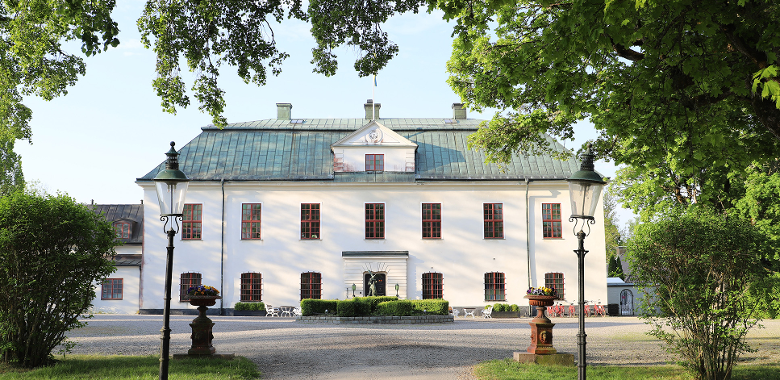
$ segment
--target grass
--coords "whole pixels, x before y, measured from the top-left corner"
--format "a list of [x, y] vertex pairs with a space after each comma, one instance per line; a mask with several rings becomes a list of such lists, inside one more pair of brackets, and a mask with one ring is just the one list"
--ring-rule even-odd
[[[69, 355], [65, 359], [52, 366], [30, 370], [22, 369], [0, 365], [0, 380], [23, 379], [67, 379], [124, 380], [157, 379], [159, 374], [159, 356], [110, 356], [88, 355]], [[244, 357], [237, 357], [233, 360], [211, 359], [195, 359], [173, 360], [169, 361], [169, 380], [192, 380], [196, 379], [211, 380], [248, 380], [260, 378], [260, 373], [254, 363]]]
[[[532, 364], [521, 364], [511, 359], [484, 361], [475, 367], [475, 373], [480, 380], [512, 380], [563, 379], [577, 379], [577, 367], [547, 366]], [[587, 366], [587, 375], [589, 379], [610, 380], [622, 380], [626, 379], [639, 380], [649, 379], [678, 380], [694, 380], [693, 376], [682, 367], [675, 365], [667, 365], [663, 366]], [[780, 362], [769, 365], [735, 365], [731, 380], [780, 380]]]

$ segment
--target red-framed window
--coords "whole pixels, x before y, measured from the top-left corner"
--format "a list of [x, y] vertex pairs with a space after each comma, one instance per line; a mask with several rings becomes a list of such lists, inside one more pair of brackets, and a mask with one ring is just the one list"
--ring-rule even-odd
[[102, 284], [101, 299], [104, 300], [119, 300], [123, 299], [123, 278], [108, 278], [103, 280]]
[[542, 203], [543, 238], [562, 238], [561, 203]]
[[545, 287], [553, 289], [556, 291], [557, 297], [559, 299], [565, 299], [564, 286], [564, 277], [563, 273], [545, 273]]
[[384, 203], [365, 203], [365, 239], [385, 239], [385, 207]]
[[485, 301], [506, 301], [505, 286], [505, 277], [504, 273], [500, 272], [489, 272], [484, 274], [485, 297]]
[[113, 225], [116, 232], [116, 238], [119, 239], [130, 239], [131, 229], [130, 223], [126, 222], [115, 222]]
[[443, 299], [443, 273], [438, 273], [430, 272], [428, 273], [422, 273], [422, 299]]
[[262, 205], [259, 203], [244, 203], [242, 206], [242, 210], [241, 239], [261, 239], [261, 213]]
[[190, 287], [202, 285], [201, 284], [202, 275], [199, 273], [182, 273], [180, 276], [180, 291], [179, 298], [180, 302], [185, 302], [189, 301], [189, 297], [187, 296], [187, 292]]
[[184, 206], [182, 220], [182, 239], [189, 240], [197, 240], [202, 238], [202, 204], [185, 204]]
[[365, 154], [365, 171], [373, 171], [380, 172], [384, 170], [384, 154]]
[[422, 203], [422, 237], [430, 239], [441, 239], [441, 203]]
[[484, 238], [488, 239], [497, 238], [504, 238], [503, 219], [503, 203], [483, 203], [484, 229]]
[[241, 273], [240, 296], [240, 302], [257, 302], [262, 301], [262, 275], [259, 273]]
[[301, 274], [301, 300], [310, 298], [313, 299], [321, 299], [322, 288], [321, 279], [321, 273], [315, 272], [305, 272]]
[[320, 203], [301, 203], [301, 239], [308, 240], [321, 239], [320, 226]]

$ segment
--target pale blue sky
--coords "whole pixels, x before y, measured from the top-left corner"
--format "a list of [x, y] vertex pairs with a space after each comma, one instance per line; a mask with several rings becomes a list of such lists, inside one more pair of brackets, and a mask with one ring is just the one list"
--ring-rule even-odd
[[[144, 0], [119, 1], [114, 16], [120, 27], [120, 47], [86, 59], [87, 72], [66, 95], [49, 102], [29, 97], [24, 102], [33, 109], [32, 130], [32, 145], [22, 142], [17, 143], [16, 151], [21, 155], [25, 176], [28, 181], [38, 181], [47, 192], [64, 191], [81, 203], [140, 203], [142, 190], [133, 182], [164, 160], [171, 140], [181, 147], [199, 134], [202, 126], [210, 124], [211, 118], [199, 111], [194, 97], [190, 107], [172, 115], [163, 112], [150, 83], [154, 79], [155, 56], [142, 46], [135, 22], [141, 13]], [[363, 103], [372, 96], [371, 78], [359, 78], [353, 67], [356, 51], [344, 48], [336, 52], [340, 60], [338, 75], [329, 78], [312, 72], [310, 49], [315, 45], [309, 33], [309, 25], [295, 20], [288, 20], [274, 27], [278, 47], [290, 54], [279, 77], [270, 76], [265, 87], [244, 84], [230, 67], [222, 67], [220, 86], [226, 91], [226, 116], [229, 122], [249, 121], [276, 117], [276, 102], [288, 102], [293, 104], [293, 118], [358, 118], [363, 116]], [[380, 117], [452, 117], [451, 104], [460, 100], [447, 83], [446, 63], [450, 56], [452, 25], [442, 21], [440, 14], [423, 13], [392, 18], [384, 28], [400, 47], [400, 52], [378, 76], [375, 100], [382, 104]], [[578, 142], [594, 138], [596, 133], [588, 123], [582, 123], [575, 136]], [[608, 176], [614, 176], [614, 165], [598, 161], [597, 170]], [[490, 119], [492, 112], [479, 114], [469, 111], [469, 118]], [[630, 214], [623, 211], [620, 222], [625, 223]], [[69, 50], [78, 52], [79, 44], [73, 44]], [[566, 142], [566, 147], [578, 147], [578, 143]]]

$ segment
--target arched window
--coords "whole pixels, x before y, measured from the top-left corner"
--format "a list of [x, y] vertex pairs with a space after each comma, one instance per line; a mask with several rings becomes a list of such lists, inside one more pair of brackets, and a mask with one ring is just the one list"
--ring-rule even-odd
[[321, 283], [321, 274], [317, 272], [306, 272], [301, 274], [301, 299], [321, 299], [322, 284]]

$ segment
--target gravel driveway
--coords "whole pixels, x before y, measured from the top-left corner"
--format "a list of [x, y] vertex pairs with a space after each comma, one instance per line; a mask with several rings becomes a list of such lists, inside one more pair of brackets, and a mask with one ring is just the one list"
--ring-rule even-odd
[[[483, 319], [459, 318], [453, 323], [418, 325], [334, 325], [298, 324], [292, 318], [240, 317], [210, 316], [215, 323], [213, 344], [218, 353], [232, 353], [249, 358], [258, 365], [264, 379], [437, 379], [473, 379], [472, 366], [484, 360], [508, 358], [516, 351], [524, 351], [530, 343], [529, 319]], [[676, 358], [666, 353], [658, 340], [644, 334], [649, 328], [641, 320], [631, 317], [586, 318], [588, 365], [646, 365], [674, 363]], [[96, 315], [86, 327], [70, 332], [69, 337], [79, 344], [72, 353], [92, 353], [138, 355], [159, 355], [161, 316], [137, 315]], [[759, 352], [744, 355], [743, 360], [758, 363], [777, 362], [780, 355], [780, 320], [762, 322], [767, 328], [751, 331], [748, 342]], [[577, 319], [554, 318], [555, 328], [554, 346], [560, 352], [576, 354]], [[186, 353], [190, 345], [190, 323], [194, 316], [171, 316], [171, 353]]]

